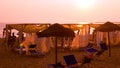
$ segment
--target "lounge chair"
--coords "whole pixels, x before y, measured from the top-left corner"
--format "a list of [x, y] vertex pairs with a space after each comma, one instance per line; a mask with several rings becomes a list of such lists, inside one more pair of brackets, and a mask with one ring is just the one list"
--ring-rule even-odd
[[82, 62], [78, 62], [73, 54], [71, 55], [69, 55], [63, 56], [64, 60], [66, 64], [61, 64], [60, 62], [56, 64], [48, 64], [48, 68], [79, 68], [83, 65], [87, 63], [90, 63], [92, 59], [89, 57], [87, 56], [89, 55], [84, 55], [83, 60], [80, 61]]
[[81, 64], [82, 63], [78, 63], [77, 60], [76, 60], [74, 55], [67, 55], [62, 57], [64, 58], [66, 65], [64, 65], [68, 68], [78, 68]]
[[85, 54], [87, 55], [83, 55], [82, 65], [83, 64], [90, 63], [91, 61], [92, 59], [93, 61], [93, 55], [91, 54]]
[[40, 56], [44, 56], [44, 54], [39, 51], [37, 51], [36, 46], [37, 45], [33, 44], [29, 46], [29, 50], [28, 50], [30, 54], [30, 55], [35, 56], [35, 55]]
[[90, 53], [94, 53], [98, 51], [97, 49], [93, 48], [89, 48], [85, 50]]
[[98, 56], [102, 55], [104, 52], [105, 51], [99, 51], [95, 54]]
[[100, 56], [107, 50], [99, 50], [93, 48], [85, 50], [89, 53], [93, 54], [95, 56]]
[[103, 54], [107, 49], [108, 51], [107, 45], [106, 47], [106, 43], [100, 43], [100, 49], [102, 50], [97, 51], [96, 55], [99, 56]]
[[48, 64], [48, 68], [75, 68], [79, 67], [79, 64], [76, 60], [74, 56], [75, 55], [67, 55], [62, 57], [64, 58], [66, 64], [61, 64], [60, 62], [56, 64]]
[[88, 68], [90, 68], [90, 64], [93, 59], [93, 55], [91, 54], [85, 54], [87, 55], [83, 55], [83, 59], [82, 62], [81, 67], [85, 65], [86, 63], [87, 67]]
[[106, 43], [100, 43], [100, 47], [102, 51], [108, 50]]
[[107, 45], [106, 47], [106, 43], [100, 43], [100, 50], [98, 50], [94, 48], [89, 48], [85, 50], [90, 53], [95, 53], [95, 55], [99, 56], [105, 52], [107, 49], [108, 51]]
[[95, 44], [89, 43], [88, 42], [87, 46], [84, 47], [80, 47], [80, 51], [85, 51], [87, 49], [93, 48], [91, 47]]
[[30, 56], [45, 56], [45, 54], [44, 54], [39, 51], [33, 50], [29, 50], [30, 54]]
[[91, 55], [86, 54], [88, 55], [84, 55], [83, 58], [84, 59], [80, 61], [82, 62], [77, 62], [77, 60], [76, 60], [74, 55], [69, 55], [63, 56], [65, 61], [66, 65], [67, 68], [76, 68], [83, 67], [81, 66], [87, 63], [90, 63], [92, 59], [93, 58], [89, 56]]
[[35, 50], [36, 48], [36, 44], [32, 44], [29, 46], [29, 50]]

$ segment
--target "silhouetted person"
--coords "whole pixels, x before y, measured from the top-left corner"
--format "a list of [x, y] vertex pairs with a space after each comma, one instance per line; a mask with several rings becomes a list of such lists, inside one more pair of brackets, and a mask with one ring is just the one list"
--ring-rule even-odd
[[24, 41], [24, 34], [22, 34], [22, 41]]
[[8, 33], [8, 38], [7, 42], [8, 48], [11, 44], [11, 35], [12, 34]]
[[4, 27], [3, 32], [3, 36], [1, 37], [5, 38], [6, 29]]
[[8, 42], [8, 46], [13, 47], [16, 40], [16, 35], [15, 37], [14, 33], [12, 33], [12, 37], [9, 33]]

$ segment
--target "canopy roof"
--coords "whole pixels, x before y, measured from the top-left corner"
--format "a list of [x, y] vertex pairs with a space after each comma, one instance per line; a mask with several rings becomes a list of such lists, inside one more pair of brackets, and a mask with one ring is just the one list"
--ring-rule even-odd
[[[22, 31], [26, 33], [31, 33], [41, 31], [45, 29], [50, 25], [52, 24], [46, 23], [47, 24], [41, 23], [28, 23], [26, 24], [8, 24], [6, 25], [8, 29], [15, 29], [19, 31]], [[81, 24], [60, 24], [62, 25], [66, 28], [71, 28], [73, 30], [77, 30], [82, 28], [87, 24], [82, 24], [83, 26], [81, 27], [77, 26]]]
[[[22, 24], [6, 24], [7, 28], [10, 29], [15, 29], [19, 31], [22, 31], [26, 33], [31, 33], [35, 32], [42, 31], [48, 27], [48, 26], [52, 24], [48, 23], [26, 23], [28, 24], [24, 23]], [[66, 28], [69, 28], [73, 30], [78, 30], [83, 28], [84, 26], [89, 25], [94, 28], [96, 28], [100, 26], [102, 24], [60, 24], [62, 25]], [[81, 25], [83, 26], [80, 26]]]
[[49, 24], [8, 24], [6, 25], [8, 29], [15, 29], [19, 31], [22, 31], [26, 33], [32, 33], [37, 32], [43, 30], [49, 26], [47, 25], [51, 25]]

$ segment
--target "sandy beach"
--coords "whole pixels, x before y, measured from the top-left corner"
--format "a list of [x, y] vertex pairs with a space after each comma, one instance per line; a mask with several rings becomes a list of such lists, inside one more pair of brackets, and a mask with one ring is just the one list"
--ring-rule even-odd
[[[3, 41], [1, 39], [0, 48], [0, 68], [47, 68], [47, 65], [51, 63], [55, 63], [55, 58], [54, 60], [55, 53], [54, 55], [54, 50], [49, 53], [44, 56], [39, 57], [33, 56], [31, 56], [21, 55], [16, 52], [11, 51], [11, 50], [6, 48], [5, 45], [2, 44]], [[120, 46], [118, 45], [115, 46], [111, 46], [111, 51], [112, 55], [110, 58], [108, 55], [108, 51], [104, 52], [100, 57], [95, 57], [94, 59], [90, 64], [86, 64], [79, 68], [120, 68], [120, 57], [119, 59], [120, 53], [119, 54], [120, 50]], [[65, 64], [65, 63], [63, 59], [64, 54], [65, 55], [74, 54], [77, 60], [80, 61], [81, 61], [82, 57], [82, 55], [85, 53], [82, 51], [66, 51], [64, 52], [58, 51], [58, 61], [64, 64]]]

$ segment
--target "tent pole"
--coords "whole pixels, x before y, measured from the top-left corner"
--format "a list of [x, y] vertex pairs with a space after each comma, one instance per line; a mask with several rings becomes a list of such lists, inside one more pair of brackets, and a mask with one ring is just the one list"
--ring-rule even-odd
[[8, 38], [9, 34], [8, 29], [8, 25], [6, 25], [6, 30], [5, 41], [6, 48], [8, 48], [8, 40], [9, 36]]
[[61, 47], [63, 48], [65, 44], [64, 43], [64, 39], [65, 38], [61, 37]]
[[108, 41], [109, 53], [109, 58], [111, 56], [111, 52], [110, 41], [110, 36], [108, 31]]

